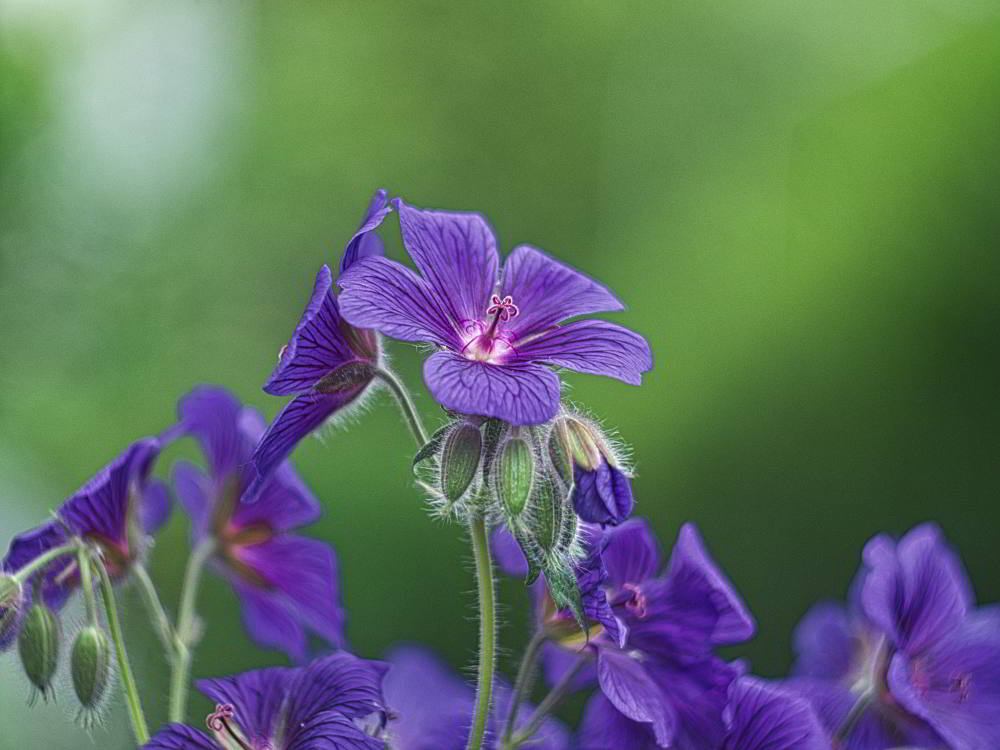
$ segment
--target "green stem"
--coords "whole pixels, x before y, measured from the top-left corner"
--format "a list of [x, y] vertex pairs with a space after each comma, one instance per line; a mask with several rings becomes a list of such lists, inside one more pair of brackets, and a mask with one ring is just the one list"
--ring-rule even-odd
[[100, 580], [103, 603], [110, 633], [115, 646], [122, 687], [125, 696], [134, 735], [138, 745], [142, 746], [149, 741], [149, 730], [143, 711], [138, 690], [127, 653], [111, 582], [105, 567], [100, 563], [97, 567]]
[[196, 640], [195, 625], [197, 593], [203, 568], [214, 551], [216, 545], [210, 540], [206, 540], [198, 545], [190, 555], [185, 573], [171, 659], [172, 665], [169, 700], [169, 721], [174, 722], [182, 722], [185, 718], [192, 656], [191, 652]]
[[519, 668], [507, 716], [501, 738], [502, 743], [508, 743], [514, 731], [521, 703], [530, 694], [536, 672], [536, 661], [538, 653], [547, 639], [543, 629], [538, 629], [526, 647]]
[[469, 527], [477, 578], [480, 616], [480, 635], [477, 694], [472, 726], [469, 734], [466, 750], [481, 750], [490, 711], [494, 678], [496, 651], [496, 634], [495, 589], [492, 563], [485, 519], [477, 516], [470, 521]]
[[420, 448], [428, 441], [428, 436], [418, 412], [406, 387], [390, 370], [380, 368], [376, 370], [376, 376], [384, 382], [393, 394], [408, 425]]
[[92, 577], [90, 552], [83, 546], [79, 546], [77, 550], [77, 558], [80, 571], [81, 587], [85, 603], [85, 607], [88, 624], [96, 627], [98, 624], [98, 613]]
[[135, 563], [132, 570], [142, 599], [147, 612], [168, 657], [172, 657], [175, 647], [175, 633], [169, 617], [164, 608], [149, 573], [141, 563]]
[[587, 656], [584, 655], [571, 667], [538, 706], [523, 729], [516, 734], [508, 744], [504, 746], [505, 750], [515, 750], [534, 736], [546, 718], [558, 705], [568, 693], [580, 671], [587, 662]]
[[80, 548], [80, 543], [78, 539], [51, 549], [36, 558], [13, 574], [13, 578], [23, 585], [30, 576], [57, 558], [71, 554], [75, 554]]

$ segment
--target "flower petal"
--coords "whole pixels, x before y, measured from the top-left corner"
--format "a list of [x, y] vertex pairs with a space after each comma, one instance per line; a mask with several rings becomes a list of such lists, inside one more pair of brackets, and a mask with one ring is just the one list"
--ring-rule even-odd
[[884, 535], [875, 537], [866, 545], [863, 556], [869, 571], [862, 588], [862, 604], [866, 615], [905, 652], [915, 654], [945, 638], [960, 625], [972, 601], [972, 595], [962, 564], [943, 539], [939, 528], [931, 523], [914, 528], [897, 545]]
[[510, 295], [520, 312], [504, 328], [513, 333], [515, 338], [542, 331], [571, 317], [588, 314], [624, 310], [624, 305], [607, 288], [580, 272], [559, 262], [536, 248], [524, 245], [513, 249], [504, 264], [501, 296]]
[[233, 720], [250, 740], [271, 738], [278, 725], [282, 706], [288, 689], [295, 675], [295, 669], [272, 667], [249, 671], [233, 676], [198, 680], [195, 685], [199, 691], [217, 704], [231, 704], [234, 709]]
[[459, 327], [461, 322], [453, 318], [448, 308], [448, 301], [436, 292], [427, 281], [402, 264], [382, 257], [367, 257], [359, 260], [337, 280], [342, 291], [338, 299], [340, 313], [347, 321], [358, 328], [374, 329], [399, 340], [419, 342], [425, 341], [456, 348], [460, 347]]
[[505, 526], [501, 525], [496, 527], [491, 537], [491, 546], [496, 564], [505, 575], [522, 578], [528, 574], [528, 566], [527, 561], [520, 547], [514, 537]]
[[794, 635], [795, 650], [798, 657], [794, 672], [798, 676], [838, 680], [847, 676], [854, 665], [855, 656], [862, 644], [852, 625], [846, 609], [840, 604], [830, 602], [818, 604], [808, 611], [796, 628]]
[[649, 724], [660, 747], [670, 747], [676, 728], [676, 716], [664, 699], [662, 692], [639, 662], [624, 653], [603, 648], [598, 655], [598, 678], [602, 693], [622, 714], [636, 722]]
[[168, 521], [172, 508], [171, 498], [168, 488], [161, 480], [151, 480], [144, 489], [139, 510], [139, 519], [142, 530], [148, 534], [155, 534]]
[[294, 605], [281, 592], [260, 587], [238, 578], [235, 574], [226, 572], [241, 603], [243, 626], [252, 640], [261, 647], [283, 651], [294, 663], [304, 663], [308, 657], [308, 636], [296, 613]]
[[[6, 572], [15, 572], [46, 552], [64, 544], [69, 540], [61, 523], [51, 521], [17, 535], [11, 541], [7, 553], [0, 568]], [[42, 591], [43, 599], [48, 606], [54, 609], [61, 609], [79, 579], [77, 575], [65, 576], [76, 563], [73, 554], [56, 559], [28, 579], [29, 583], [36, 581], [42, 576]], [[25, 585], [25, 592], [30, 594], [32, 585]]]
[[360, 258], [384, 254], [384, 247], [380, 238], [374, 232], [392, 210], [387, 199], [387, 193], [385, 189], [380, 189], [375, 192], [365, 213], [360, 226], [346, 246], [341, 260], [340, 269], [341, 274]]
[[608, 573], [607, 585], [620, 590], [624, 584], [639, 584], [654, 577], [659, 571], [661, 563], [659, 548], [654, 533], [645, 519], [634, 518], [606, 532], [606, 543], [602, 554]]
[[334, 711], [326, 711], [311, 716], [306, 720], [298, 724], [290, 725], [284, 750], [384, 750], [385, 742], [363, 732], [347, 717]]
[[203, 385], [193, 389], [178, 402], [179, 419], [186, 432], [198, 440], [208, 461], [210, 472], [213, 477], [225, 477], [235, 473], [245, 461], [252, 446], [252, 439], [240, 430], [240, 416], [243, 406], [234, 395], [222, 387]]
[[182, 724], [169, 724], [161, 729], [143, 746], [143, 750], [218, 750], [218, 746], [213, 739], [204, 733]]
[[603, 694], [597, 692], [588, 702], [585, 708], [577, 739], [580, 750], [609, 750], [609, 748], [628, 748], [628, 750], [653, 750], [657, 745], [647, 725], [632, 721], [617, 710]]
[[604, 525], [616, 525], [628, 518], [634, 507], [634, 500], [630, 479], [619, 469], [602, 460], [595, 470], [587, 471], [578, 464], [574, 464], [574, 484], [572, 494], [572, 499], [575, 511], [583, 521]]
[[[561, 682], [570, 670], [578, 668], [581, 657], [581, 653], [576, 646], [568, 648], [550, 641], [543, 646], [540, 659], [546, 682], [551, 686], [555, 686]], [[597, 667], [596, 658], [583, 665], [569, 683], [568, 691], [573, 692], [590, 689], [597, 684]]]
[[583, 320], [557, 327], [527, 341], [513, 340], [518, 360], [543, 362], [584, 373], [609, 376], [633, 385], [641, 384], [641, 375], [652, 368], [652, 355], [647, 341], [637, 333], [613, 323], [597, 320]]
[[714, 656], [709, 656], [695, 663], [678, 664], [668, 660], [650, 659], [647, 671], [656, 684], [660, 686], [665, 700], [672, 708], [676, 716], [675, 747], [680, 748], [720, 748], [724, 733], [722, 719], [732, 681], [741, 675], [742, 666], [729, 664]]
[[263, 387], [264, 391], [272, 395], [288, 395], [308, 392], [322, 379], [345, 364], [356, 361], [374, 361], [377, 357], [377, 345], [371, 332], [353, 331], [340, 314], [337, 301], [332, 291], [332, 273], [325, 264], [317, 275], [312, 295], [289, 342], [281, 351], [278, 364]]
[[272, 472], [270, 480], [263, 484], [254, 502], [239, 502], [232, 515], [233, 524], [243, 527], [263, 524], [273, 531], [287, 531], [313, 522], [319, 519], [321, 512], [319, 502], [299, 477], [290, 462], [285, 461]]
[[494, 234], [486, 221], [480, 214], [421, 210], [405, 204], [401, 199], [395, 199], [394, 203], [399, 213], [403, 243], [414, 262], [431, 287], [444, 302], [444, 306], [452, 320], [461, 323], [482, 320], [498, 281], [499, 261]]
[[558, 411], [560, 398], [559, 379], [554, 373], [539, 365], [523, 363], [496, 365], [470, 360], [449, 351], [439, 351], [428, 358], [424, 365], [424, 379], [434, 398], [448, 409], [465, 414], [495, 417], [516, 425], [542, 424], [553, 418]]
[[214, 507], [212, 481], [197, 467], [185, 460], [178, 460], [172, 468], [172, 483], [180, 504], [192, 521], [192, 539], [198, 541], [208, 533]]
[[727, 737], [724, 750], [830, 750], [831, 743], [809, 703], [789, 690], [751, 678], [735, 680], [730, 690], [729, 698], [730, 703], [726, 710]]
[[388, 667], [385, 663], [362, 659], [345, 651], [341, 651], [316, 660], [298, 673], [288, 692], [287, 723], [291, 726], [306, 722], [312, 717], [322, 712], [333, 711], [349, 719], [363, 719], [374, 714], [385, 714], [386, 706], [382, 691], [382, 681]]

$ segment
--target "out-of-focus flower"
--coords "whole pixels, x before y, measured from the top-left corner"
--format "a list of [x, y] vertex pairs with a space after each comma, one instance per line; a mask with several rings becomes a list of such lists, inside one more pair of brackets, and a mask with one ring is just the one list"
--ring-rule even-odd
[[897, 543], [883, 534], [874, 538], [864, 547], [864, 567], [852, 592], [851, 604], [846, 608], [831, 604], [817, 605], [803, 620], [796, 633], [797, 677], [791, 684], [811, 699], [829, 731], [839, 733], [859, 700], [864, 709], [841, 744], [848, 750], [880, 750], [900, 746], [935, 748], [944, 745], [957, 750], [1000, 747], [1000, 723], [995, 720], [1000, 707], [1000, 620], [992, 610], [975, 608], [971, 589], [959, 559], [945, 542], [938, 527], [929, 524], [915, 528]]
[[404, 245], [419, 270], [419, 275], [399, 263], [375, 255], [360, 259], [340, 276], [340, 307], [345, 318], [356, 326], [375, 329], [397, 339], [435, 344], [440, 348], [424, 364], [424, 379], [435, 398], [445, 407], [459, 413], [494, 417], [518, 425], [541, 424], [553, 418], [559, 409], [560, 379], [544, 364], [613, 377], [635, 385], [653, 364], [648, 344], [640, 335], [617, 325], [596, 319], [559, 324], [575, 316], [624, 309], [620, 301], [602, 285], [531, 247], [519, 246], [508, 257], [501, 273], [495, 238], [485, 219], [478, 214], [419, 210], [396, 198]]
[[753, 678], [740, 678], [732, 683], [729, 693], [729, 701], [724, 716], [726, 735], [722, 750], [830, 750], [831, 742], [809, 703], [791, 690]]
[[210, 538], [214, 544], [213, 567], [228, 580], [241, 600], [245, 627], [254, 640], [264, 646], [281, 649], [298, 661], [307, 658], [307, 631], [313, 631], [336, 647], [343, 644], [344, 613], [339, 603], [337, 563], [332, 549], [325, 543], [290, 533], [295, 529], [315, 521], [321, 515], [318, 503], [287, 461], [276, 467], [260, 488], [256, 503], [241, 502], [244, 491], [256, 475], [249, 459], [265, 427], [262, 417], [221, 387], [200, 386], [179, 401], [179, 428], [199, 441], [209, 465], [207, 474], [188, 462], [179, 462], [172, 473], [178, 498], [192, 520], [193, 545]]
[[306, 667], [261, 669], [226, 678], [202, 680], [197, 683], [199, 691], [216, 703], [216, 709], [206, 720], [209, 733], [181, 724], [172, 724], [163, 728], [143, 747], [147, 750], [348, 750], [384, 750], [384, 742], [381, 738], [386, 716], [381, 684], [386, 668], [383, 663], [363, 660], [344, 651], [316, 660]]
[[[466, 745], [469, 721], [473, 711], [475, 697], [473, 690], [425, 649], [410, 646], [396, 648], [388, 657], [390, 668], [384, 682], [385, 698], [394, 718], [388, 725], [389, 745], [395, 750], [462, 750]], [[498, 738], [512, 700], [512, 690], [502, 682], [498, 682], [494, 687], [493, 705], [484, 748], [499, 750]], [[548, 717], [526, 747], [536, 750], [568, 750], [569, 734], [558, 720]], [[528, 721], [534, 707], [525, 702], [520, 709], [516, 728], [522, 728]]]

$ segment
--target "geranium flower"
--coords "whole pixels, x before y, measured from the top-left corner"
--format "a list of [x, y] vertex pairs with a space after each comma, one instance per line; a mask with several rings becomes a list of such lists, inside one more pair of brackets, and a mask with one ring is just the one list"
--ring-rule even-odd
[[404, 245], [419, 270], [419, 275], [399, 263], [375, 255], [360, 259], [339, 278], [341, 313], [355, 326], [375, 329], [400, 340], [432, 343], [440, 348], [424, 364], [425, 383], [439, 403], [455, 412], [493, 417], [518, 425], [540, 424], [553, 418], [559, 409], [560, 380], [545, 364], [608, 376], [639, 385], [642, 373], [652, 368], [649, 346], [641, 336], [618, 325], [594, 319], [561, 324], [576, 316], [623, 309], [622, 303], [602, 285], [527, 245], [514, 248], [501, 270], [494, 235], [484, 218], [477, 214], [419, 210], [396, 198]]
[[731, 683], [729, 701], [724, 716], [726, 735], [722, 750], [830, 750], [831, 742], [808, 702], [793, 692], [776, 685], [752, 678], [741, 678]]
[[213, 568], [228, 580], [241, 600], [244, 624], [251, 637], [263, 646], [281, 649], [294, 659], [303, 660], [307, 654], [307, 631], [314, 632], [336, 647], [343, 643], [344, 614], [339, 602], [337, 566], [331, 546], [290, 532], [318, 519], [321, 508], [287, 461], [274, 469], [260, 488], [257, 501], [251, 504], [239, 500], [256, 475], [249, 459], [264, 429], [264, 421], [257, 412], [244, 406], [223, 388], [201, 386], [182, 398], [178, 406], [180, 430], [198, 439], [208, 462], [208, 475], [188, 462], [178, 462], [172, 475], [179, 500], [192, 519], [192, 543], [196, 545], [209, 538], [214, 541]]
[[344, 651], [317, 660], [306, 667], [261, 669], [230, 677], [197, 681], [197, 688], [217, 705], [206, 721], [209, 733], [181, 724], [172, 724], [163, 728], [144, 746], [145, 750], [383, 750], [384, 742], [380, 737], [385, 720], [385, 706], [380, 685], [386, 668], [383, 663], [363, 660]]

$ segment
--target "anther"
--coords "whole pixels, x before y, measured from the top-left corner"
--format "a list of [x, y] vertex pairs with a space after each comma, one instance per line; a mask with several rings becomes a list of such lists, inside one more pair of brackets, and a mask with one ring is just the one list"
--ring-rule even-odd
[[213, 713], [209, 714], [206, 718], [206, 724], [210, 730], [218, 734], [226, 733], [242, 750], [254, 750], [251, 746], [246, 743], [232, 728], [228, 722], [233, 718], [235, 713], [234, 708], [231, 704], [217, 704]]
[[631, 583], [625, 583], [623, 587], [626, 591], [630, 592], [631, 596], [625, 603], [626, 608], [641, 620], [645, 618], [647, 614], [647, 600], [645, 595], [639, 586]]

